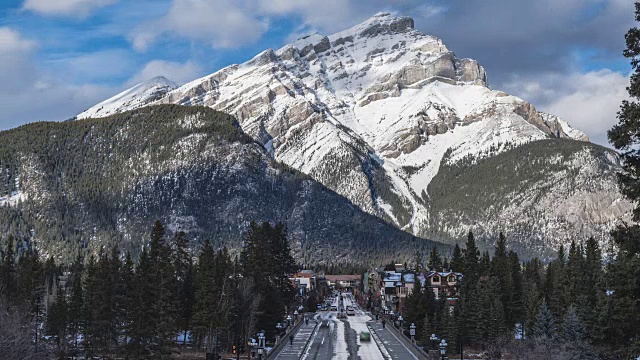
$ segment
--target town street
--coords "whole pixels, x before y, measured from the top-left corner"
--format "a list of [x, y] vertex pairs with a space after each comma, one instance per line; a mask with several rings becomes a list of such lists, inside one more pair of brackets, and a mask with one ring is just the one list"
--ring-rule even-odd
[[[314, 316], [314, 320], [305, 325], [295, 334], [293, 345], [286, 345], [275, 359], [284, 360], [300, 359], [311, 360], [328, 360], [332, 359], [343, 360], [353, 359], [370, 360], [396, 359], [405, 360], [414, 360], [419, 358], [391, 332], [387, 329], [382, 329], [382, 325], [374, 320], [358, 306], [351, 294], [347, 293], [335, 298], [333, 304], [338, 311], [319, 312]], [[338, 315], [341, 311], [345, 311], [349, 307], [353, 307], [356, 315], [350, 315], [339, 320]], [[369, 341], [361, 341], [360, 336], [361, 332], [371, 332], [371, 337]]]

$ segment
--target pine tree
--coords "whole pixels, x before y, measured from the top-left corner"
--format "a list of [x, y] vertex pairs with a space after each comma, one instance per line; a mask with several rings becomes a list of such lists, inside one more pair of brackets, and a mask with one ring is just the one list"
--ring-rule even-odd
[[416, 325], [416, 334], [420, 334], [422, 332], [423, 320], [428, 313], [429, 308], [434, 297], [428, 297], [432, 293], [430, 289], [423, 289], [421, 282], [417, 277], [416, 279], [413, 290], [404, 300], [403, 305], [404, 324], [407, 330], [412, 322]]
[[188, 241], [185, 233], [180, 232], [174, 237], [175, 249], [175, 264], [178, 290], [179, 306], [178, 322], [177, 327], [182, 331], [184, 338], [183, 345], [186, 345], [187, 335], [190, 329], [194, 310], [195, 295], [194, 282], [194, 267], [193, 262], [188, 250]]
[[68, 306], [64, 290], [59, 284], [57, 285], [56, 296], [54, 302], [50, 307], [47, 316], [46, 327], [47, 325], [47, 335], [54, 336], [56, 337], [56, 343], [59, 350], [61, 349], [61, 345], [65, 343], [65, 337], [68, 324]]
[[69, 333], [72, 337], [74, 346], [73, 345], [74, 351], [78, 351], [78, 340], [84, 329], [85, 322], [84, 305], [84, 297], [82, 279], [84, 267], [81, 255], [78, 251], [77, 256], [72, 266], [70, 279], [71, 287], [71, 294], [69, 302], [68, 322], [69, 328]]
[[511, 297], [509, 301], [509, 307], [505, 311], [508, 325], [513, 326], [517, 323], [524, 325], [526, 314], [526, 309], [524, 301], [524, 288], [522, 270], [518, 255], [514, 251], [510, 251], [508, 256], [509, 258], [510, 271], [511, 275]]
[[563, 325], [562, 330], [562, 336], [564, 341], [570, 343], [583, 341], [586, 337], [586, 333], [584, 325], [582, 321], [579, 317], [576, 310], [575, 306], [571, 306], [568, 310], [565, 316]]
[[133, 261], [128, 251], [125, 256], [124, 262], [122, 262], [114, 290], [115, 309], [117, 321], [116, 331], [121, 342], [117, 346], [117, 352], [122, 355], [127, 353], [127, 345], [130, 340], [130, 334], [133, 314], [135, 287], [135, 277]]
[[422, 253], [418, 250], [416, 250], [415, 257], [414, 261], [415, 269], [416, 274], [420, 272], [421, 271], [423, 267], [422, 260]]
[[275, 332], [275, 324], [284, 316], [286, 307], [291, 304], [294, 298], [294, 289], [288, 278], [290, 274], [295, 273], [298, 268], [291, 254], [287, 237], [286, 227], [280, 223], [273, 226], [266, 221], [260, 225], [251, 222], [240, 257], [243, 276], [252, 279], [263, 300], [258, 326], [266, 330], [268, 336], [273, 336]]
[[421, 342], [425, 344], [429, 344], [431, 335], [435, 332], [435, 329], [430, 318], [431, 318], [431, 314], [425, 313], [425, 315], [422, 321], [421, 332], [419, 333], [420, 335], [418, 338]]
[[436, 246], [433, 246], [430, 253], [429, 260], [429, 268], [432, 270], [439, 271], [443, 271], [443, 262], [441, 257], [438, 251]]
[[157, 309], [156, 304], [158, 296], [158, 285], [151, 282], [155, 279], [152, 274], [153, 269], [148, 253], [145, 248], [141, 253], [139, 262], [135, 272], [134, 285], [129, 302], [131, 305], [130, 311], [131, 321], [128, 331], [130, 338], [127, 348], [127, 352], [134, 358], [139, 359], [154, 359], [158, 357], [157, 350], [157, 340], [160, 334], [157, 328]]
[[554, 339], [556, 334], [556, 323], [554, 317], [549, 308], [546, 301], [543, 300], [538, 312], [535, 323], [532, 330], [532, 335], [537, 338], [550, 339]]
[[[619, 181], [623, 194], [636, 203], [634, 211], [634, 221], [640, 221], [640, 206], [637, 205], [640, 199], [640, 148], [636, 145], [640, 145], [640, 104], [637, 100], [640, 100], [640, 28], [634, 27], [629, 30], [625, 36], [627, 48], [622, 54], [629, 59], [634, 72], [631, 77], [631, 83], [627, 89], [632, 101], [623, 100], [618, 115], [618, 122], [608, 133], [608, 138], [615, 148], [622, 151], [624, 173], [619, 174]], [[635, 21], [640, 23], [640, 2], [635, 2]]]
[[466, 246], [463, 252], [463, 265], [465, 278], [465, 282], [476, 282], [480, 274], [480, 252], [476, 246], [473, 233], [469, 231], [467, 239]]
[[177, 298], [178, 287], [176, 279], [172, 253], [171, 249], [166, 242], [164, 227], [160, 221], [156, 221], [151, 233], [150, 242], [149, 258], [151, 271], [149, 275], [151, 283], [155, 287], [154, 292], [157, 296], [151, 299], [151, 303], [154, 322], [154, 326], [153, 333], [157, 335], [157, 340], [154, 344], [153, 351], [154, 355], [160, 358], [171, 353], [172, 339], [178, 331], [177, 327], [178, 309], [178, 296]]
[[8, 304], [13, 304], [16, 302], [17, 290], [17, 279], [16, 275], [13, 236], [8, 236], [7, 245], [2, 264], [0, 266], [1, 271], [0, 274], [2, 277], [0, 280], [0, 291]]
[[[628, 350], [624, 357], [628, 357], [635, 352], [640, 351], [640, 330], [637, 325], [640, 320], [640, 287], [637, 280], [640, 275], [640, 261], [637, 256], [640, 252], [640, 226], [636, 225], [630, 226], [623, 224], [613, 232], [613, 238], [619, 250], [615, 262], [610, 267], [611, 273], [606, 274], [616, 279], [608, 287], [610, 298], [599, 303], [607, 303], [606, 307], [610, 313], [611, 317], [617, 320], [616, 329], [607, 335], [610, 344], [618, 349], [620, 344]], [[623, 55], [630, 60], [633, 71], [631, 78], [630, 85], [627, 89], [632, 101], [624, 100], [618, 113], [618, 122], [608, 133], [609, 141], [622, 152], [623, 164], [623, 172], [618, 175], [619, 184], [624, 195], [635, 203], [634, 215], [633, 220], [637, 222], [640, 218], [640, 150], [638, 146], [640, 142], [640, 91], [640, 31], [639, 27], [633, 27], [625, 34], [626, 46]], [[635, 21], [640, 23], [640, 2], [635, 2]], [[611, 338], [612, 335], [620, 335], [616, 338]]]
[[491, 266], [491, 259], [488, 251], [485, 251], [482, 255], [480, 261], [479, 269], [479, 273], [481, 276], [488, 275], [489, 275]]
[[464, 261], [462, 253], [460, 246], [456, 243], [455, 245], [450, 263], [450, 267], [452, 271], [457, 272], [464, 273]]

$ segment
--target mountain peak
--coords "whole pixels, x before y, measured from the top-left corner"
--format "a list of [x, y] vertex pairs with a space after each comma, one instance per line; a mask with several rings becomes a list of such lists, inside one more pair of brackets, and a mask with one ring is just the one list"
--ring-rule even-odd
[[177, 84], [163, 76], [156, 76], [139, 84], [137, 85], [162, 85], [176, 88]]
[[396, 16], [390, 13], [384, 12], [380, 12], [359, 24], [349, 29], [340, 32], [331, 36], [338, 38], [348, 36], [355, 36], [367, 38], [376, 36], [382, 34], [403, 33], [414, 29], [414, 22], [413, 18], [404, 16]]
[[176, 83], [162, 76], [157, 76], [142, 82], [90, 108], [78, 115], [76, 118], [81, 119], [92, 117], [103, 117], [129, 110], [141, 107], [158, 100], [170, 91], [178, 87]]

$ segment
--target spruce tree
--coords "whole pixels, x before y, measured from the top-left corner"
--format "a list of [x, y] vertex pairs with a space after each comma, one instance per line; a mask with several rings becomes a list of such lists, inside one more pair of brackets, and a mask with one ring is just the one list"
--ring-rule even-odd
[[156, 279], [153, 273], [154, 267], [145, 248], [141, 253], [139, 262], [135, 272], [134, 286], [130, 301], [131, 321], [129, 329], [130, 339], [127, 348], [128, 353], [134, 358], [141, 359], [155, 359], [161, 356], [158, 346], [158, 341], [161, 334], [157, 326], [158, 311], [157, 304], [157, 300], [159, 296], [158, 284], [153, 282]]
[[579, 317], [576, 310], [575, 306], [570, 306], [565, 316], [562, 328], [562, 336], [564, 341], [569, 343], [574, 342], [579, 342], [583, 341], [586, 337], [586, 331], [584, 325], [582, 321]]
[[[640, 81], [640, 29], [634, 26], [625, 34], [626, 46], [623, 55], [630, 60], [633, 71], [630, 84], [627, 90], [632, 100], [623, 100], [618, 115], [618, 122], [608, 133], [608, 138], [615, 148], [622, 151], [624, 173], [619, 174], [619, 181], [623, 194], [636, 203], [634, 211], [634, 220], [639, 222], [640, 218], [640, 176], [640, 134]], [[640, 23], [640, 2], [635, 2], [635, 21]]]
[[151, 233], [149, 254], [150, 268], [149, 279], [155, 288], [153, 292], [157, 296], [151, 299], [151, 304], [154, 322], [154, 326], [153, 333], [157, 335], [157, 340], [154, 345], [153, 352], [158, 358], [171, 354], [172, 339], [178, 331], [177, 327], [178, 311], [178, 299], [177, 297], [178, 287], [176, 279], [172, 253], [170, 246], [166, 242], [164, 225], [159, 221], [156, 221]]
[[6, 251], [3, 256], [3, 261], [0, 266], [2, 279], [0, 279], [0, 289], [3, 296], [7, 303], [8, 304], [13, 304], [16, 302], [17, 290], [17, 279], [15, 265], [15, 260], [13, 238], [14, 237], [8, 236]]
[[526, 310], [524, 299], [524, 288], [522, 270], [520, 261], [516, 252], [510, 251], [508, 256], [509, 258], [509, 265], [511, 276], [511, 297], [508, 302], [509, 306], [505, 311], [505, 317], [506, 315], [508, 325], [513, 326], [517, 323], [524, 325]]
[[556, 322], [554, 317], [545, 300], [544, 299], [538, 311], [533, 328], [532, 335], [537, 338], [546, 339], [554, 339], [556, 335]]
[[215, 282], [214, 268], [215, 255], [210, 243], [207, 240], [204, 244], [198, 259], [195, 277], [195, 302], [193, 320], [193, 329], [199, 346], [206, 344], [206, 340], [212, 330], [215, 315], [214, 311], [217, 300]]
[[191, 321], [193, 314], [194, 299], [193, 270], [194, 272], [193, 263], [189, 249], [189, 244], [187, 236], [184, 232], [179, 232], [175, 234], [173, 241], [174, 249], [174, 265], [176, 273], [177, 283], [178, 288], [177, 293], [179, 301], [178, 321], [177, 328], [183, 333], [184, 339], [184, 344], [186, 346], [187, 334], [190, 329]]
[[[637, 280], [640, 276], [640, 261], [638, 255], [640, 251], [640, 226], [623, 224], [618, 227], [613, 233], [613, 238], [618, 248], [618, 253], [615, 262], [608, 268], [612, 271], [606, 275], [616, 279], [607, 286], [609, 298], [599, 303], [607, 303], [607, 308], [612, 318], [617, 320], [616, 328], [605, 336], [611, 336], [609, 343], [618, 348], [622, 345], [627, 351], [626, 358], [640, 350], [640, 329], [639, 325], [640, 317], [640, 286]], [[633, 220], [637, 222], [640, 218], [640, 146], [640, 88], [640, 31], [639, 27], [633, 27], [625, 34], [626, 46], [623, 55], [630, 60], [633, 71], [630, 84], [627, 88], [631, 101], [624, 100], [618, 113], [618, 122], [608, 133], [608, 138], [613, 145], [622, 152], [623, 172], [617, 175], [623, 194], [635, 204]], [[640, 2], [635, 2], [635, 21], [640, 23]]]
[[438, 251], [436, 246], [433, 246], [430, 253], [429, 260], [429, 266], [430, 270], [441, 271], [443, 271], [443, 262], [441, 257]]
[[71, 293], [69, 301], [68, 323], [69, 329], [69, 333], [72, 337], [74, 351], [78, 351], [78, 340], [84, 329], [85, 322], [84, 309], [84, 297], [82, 280], [84, 268], [83, 261], [79, 251], [71, 269], [70, 281], [71, 285]]
[[61, 345], [65, 343], [68, 317], [68, 306], [64, 290], [58, 283], [57, 287], [55, 300], [50, 306], [48, 311], [46, 324], [47, 328], [47, 335], [55, 337], [58, 350], [61, 350]]
[[463, 273], [464, 271], [464, 261], [462, 251], [459, 245], [456, 243], [453, 251], [450, 263], [450, 267], [452, 271], [456, 272], [460, 272]]
[[136, 301], [134, 297], [135, 291], [135, 277], [133, 261], [129, 252], [127, 252], [124, 261], [121, 265], [114, 291], [115, 309], [117, 321], [116, 331], [121, 342], [117, 346], [117, 352], [122, 355], [127, 353], [127, 345], [131, 339], [130, 335], [133, 313], [134, 302]]
[[416, 274], [423, 270], [422, 258], [422, 253], [418, 250], [416, 250], [414, 262], [414, 267]]
[[463, 252], [463, 266], [464, 270], [465, 282], [476, 282], [480, 274], [480, 252], [477, 247], [475, 243], [474, 236], [471, 229], [468, 234], [467, 240], [465, 248]]

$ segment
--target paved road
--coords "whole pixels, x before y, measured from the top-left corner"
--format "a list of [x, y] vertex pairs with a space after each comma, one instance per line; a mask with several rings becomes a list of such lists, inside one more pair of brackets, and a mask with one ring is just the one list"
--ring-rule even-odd
[[386, 350], [388, 355], [391, 359], [412, 360], [418, 360], [419, 358], [415, 355], [413, 353], [408, 346], [403, 343], [393, 332], [387, 328], [383, 329], [382, 324], [374, 321], [375, 322], [369, 322], [368, 324], [380, 341]]
[[[337, 312], [320, 312], [315, 315], [315, 321], [310, 321], [309, 325], [303, 325], [295, 336], [293, 346], [287, 344], [276, 358], [280, 360], [330, 360], [334, 359], [341, 360], [384, 360], [388, 359], [401, 360], [419, 360], [404, 343], [387, 329], [383, 330], [381, 324], [372, 320], [371, 316], [359, 308], [352, 295], [348, 294], [339, 299], [335, 299], [334, 304], [340, 310], [352, 306], [356, 309], [355, 316], [349, 316], [345, 319], [337, 319]], [[359, 336], [362, 331], [372, 331], [372, 339], [368, 342], [361, 342]]]
[[[303, 354], [308, 341], [313, 334], [317, 324], [315, 321], [309, 321], [309, 324], [303, 324], [298, 331], [294, 336], [293, 344], [287, 344], [276, 357], [276, 359], [281, 360], [299, 360]], [[283, 341], [289, 341], [289, 339], [283, 339]]]
[[322, 323], [321, 323], [316, 332], [306, 354], [304, 354], [304, 359], [313, 360], [329, 360], [333, 358], [334, 354], [335, 333], [331, 331], [331, 327], [326, 320]]

